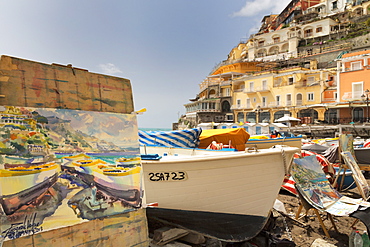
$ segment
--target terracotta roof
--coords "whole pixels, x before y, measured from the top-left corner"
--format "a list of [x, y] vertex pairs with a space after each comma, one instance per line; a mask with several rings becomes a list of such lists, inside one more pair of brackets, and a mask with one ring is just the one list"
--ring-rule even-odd
[[342, 56], [344, 58], [349, 57], [356, 56], [364, 54], [370, 54], [370, 50], [366, 50], [364, 51], [355, 52], [351, 53], [347, 53]]

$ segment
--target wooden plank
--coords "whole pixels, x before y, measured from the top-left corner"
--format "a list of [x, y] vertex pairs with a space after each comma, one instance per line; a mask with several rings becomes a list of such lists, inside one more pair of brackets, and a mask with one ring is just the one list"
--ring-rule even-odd
[[[0, 94], [6, 97], [0, 97], [0, 104], [12, 106], [46, 108], [59, 108], [79, 110], [110, 112], [129, 114], [134, 111], [131, 84], [128, 79], [87, 72], [87, 70], [72, 67], [71, 65], [46, 64], [2, 55], [0, 61]], [[80, 224], [43, 232], [34, 235], [8, 240], [3, 243], [3, 247], [24, 246], [51, 246], [56, 247], [63, 246], [149, 246], [148, 230], [145, 209], [138, 210], [85, 222]]]
[[149, 246], [149, 241], [147, 231], [145, 212], [144, 208], [139, 210], [130, 212], [126, 214], [122, 215], [111, 216], [106, 218], [93, 220], [80, 224], [39, 233], [34, 235], [15, 239], [10, 241], [6, 241], [3, 243], [3, 247], [27, 246], [51, 246], [55, 247], [76, 246], [141, 246], [145, 247]]
[[88, 70], [76, 68], [71, 65], [46, 64], [2, 55], [0, 62], [0, 95], [5, 95], [5, 97], [0, 99], [0, 105], [7, 105], [29, 107], [58, 108], [123, 113], [129, 113], [134, 112], [131, 82], [127, 79], [94, 73], [90, 73]]

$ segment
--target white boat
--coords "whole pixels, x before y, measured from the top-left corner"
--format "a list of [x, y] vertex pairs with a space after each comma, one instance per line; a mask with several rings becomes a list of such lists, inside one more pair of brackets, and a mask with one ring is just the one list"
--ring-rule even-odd
[[255, 147], [259, 149], [269, 148], [275, 145], [286, 145], [288, 146], [301, 148], [302, 144], [302, 137], [281, 137], [275, 138], [253, 139], [253, 136], [247, 141], [246, 146], [247, 148], [251, 147]]
[[148, 219], [157, 219], [164, 220], [224, 241], [244, 241], [252, 238], [258, 234], [265, 224], [281, 187], [284, 177], [291, 163], [294, 153], [299, 152], [299, 148], [278, 146], [273, 148], [254, 151], [216, 151], [180, 148], [148, 147], [142, 147], [141, 154], [158, 154], [158, 160], [146, 160], [142, 158], [142, 164], [144, 184], [144, 193], [147, 204], [159, 205], [156, 207], [147, 207], [147, 213]]

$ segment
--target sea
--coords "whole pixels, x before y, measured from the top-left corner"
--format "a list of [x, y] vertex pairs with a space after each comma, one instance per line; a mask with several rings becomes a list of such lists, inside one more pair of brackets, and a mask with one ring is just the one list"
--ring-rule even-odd
[[139, 128], [139, 130], [146, 131], [170, 131], [173, 129], [169, 128]]

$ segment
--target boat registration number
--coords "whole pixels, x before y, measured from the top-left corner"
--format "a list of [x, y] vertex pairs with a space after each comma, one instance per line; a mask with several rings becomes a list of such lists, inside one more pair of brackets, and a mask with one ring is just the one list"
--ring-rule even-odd
[[152, 181], [180, 181], [185, 180], [187, 179], [187, 175], [186, 172], [182, 171], [177, 171], [175, 172], [163, 172], [149, 173], [149, 180]]

